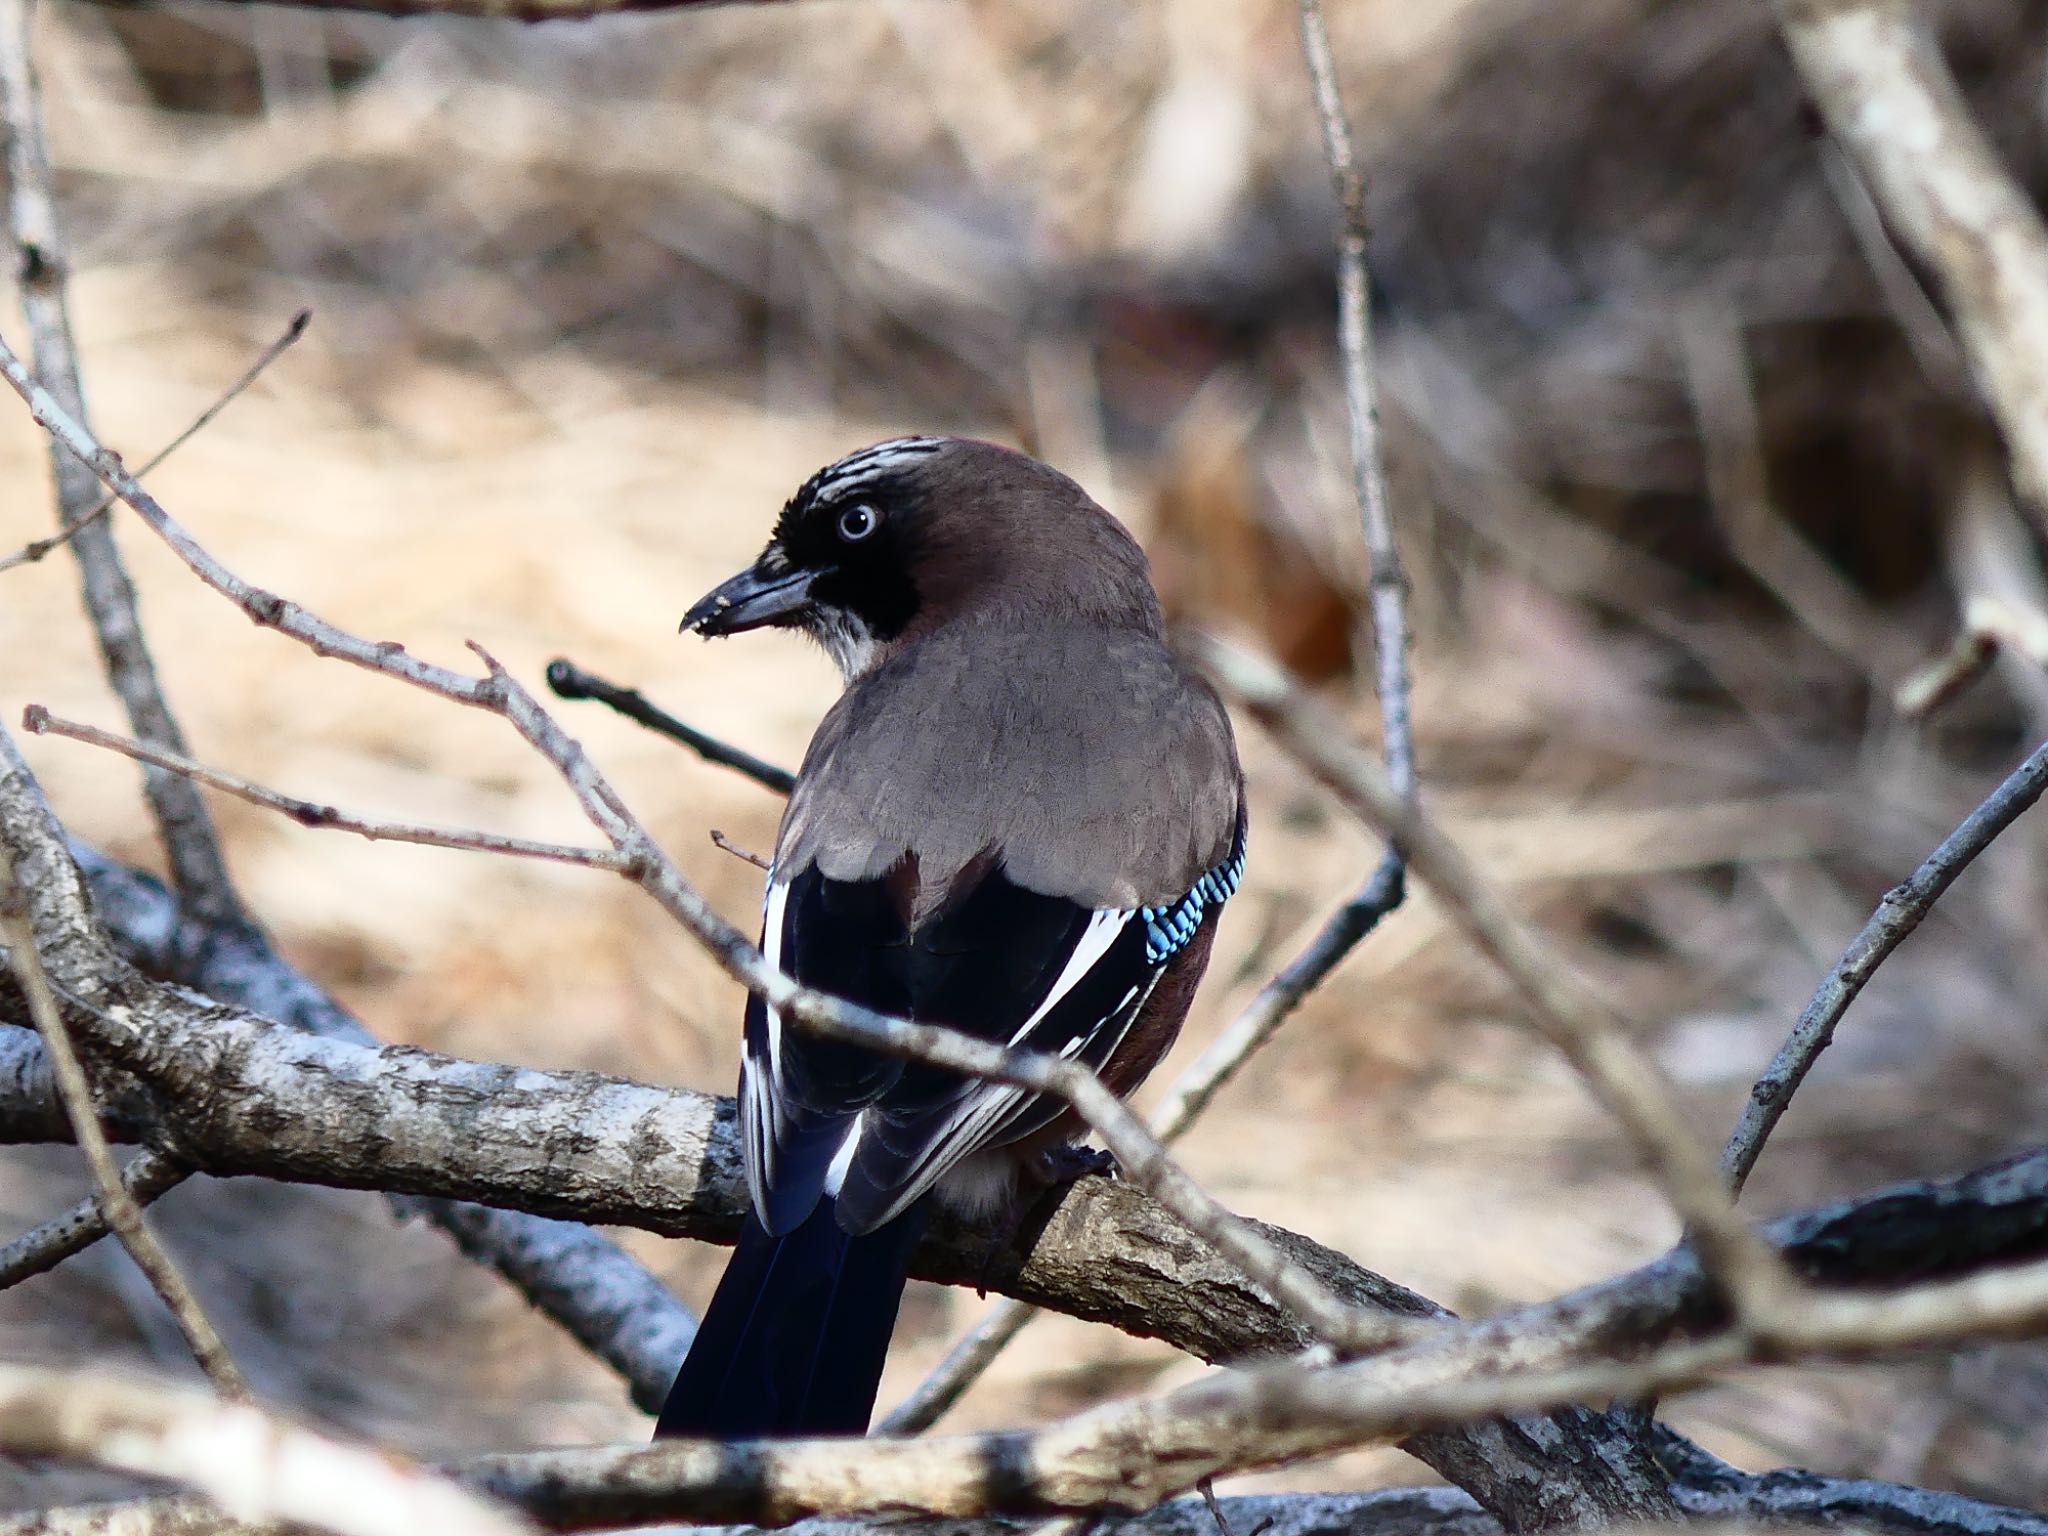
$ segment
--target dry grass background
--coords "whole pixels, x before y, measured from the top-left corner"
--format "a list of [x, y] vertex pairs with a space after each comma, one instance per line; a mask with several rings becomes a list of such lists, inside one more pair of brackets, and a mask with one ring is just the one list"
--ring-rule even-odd
[[[686, 604], [753, 553], [781, 499], [819, 462], [898, 430], [958, 429], [1025, 442], [1075, 473], [1149, 541], [1177, 612], [1278, 648], [1374, 724], [1351, 654], [1359, 570], [1332, 359], [1328, 200], [1287, 7], [1276, 0], [1161, 0], [1125, 7], [837, 0], [525, 30], [194, 6], [122, 11], [64, 2], [39, 19], [88, 385], [102, 434], [133, 455], [172, 435], [302, 303], [312, 334], [151, 483], [224, 560], [348, 626], [450, 661], [475, 636], [530, 680], [558, 653], [638, 685], [701, 726], [791, 763], [836, 686], [824, 660], [782, 636], [711, 646], [673, 633]], [[1987, 480], [1982, 432], [1937, 336], [1902, 340], [1912, 278], [1866, 256], [1752, 0], [1473, 0], [1433, 7], [1355, 0], [1332, 15], [1371, 171], [1396, 511], [1418, 584], [1417, 710], [1427, 791], [1501, 881], [1640, 1019], [1711, 1137], [1874, 899], [1984, 793], [2042, 717], [2041, 690], [2017, 672], [1980, 686], [1932, 728], [1897, 721], [1888, 686], [1946, 639], [1961, 595], [1994, 586], [2032, 602], [2035, 542]], [[1674, 1229], [1603, 1123], [1422, 899], [1384, 926], [1185, 1144], [1192, 1168], [1237, 1209], [1306, 1231], [1463, 1310], [1536, 1297], [1654, 1254]], [[391, 1040], [726, 1090], [735, 1068], [737, 993], [637, 894], [595, 875], [354, 841], [219, 803], [236, 876], [288, 951]], [[498, 1285], [366, 1196], [193, 1181], [159, 1210], [259, 1389], [343, 1425], [435, 1454], [643, 1433], [620, 1388]], [[1751, 1186], [1760, 1211], [1966, 1166], [2042, 1136], [2043, 830], [2024, 822], [1964, 881], [1860, 1004]], [[375, 813], [580, 837], [569, 800], [505, 729], [315, 659], [231, 616], [131, 525], [123, 533], [170, 692], [202, 757], [286, 789]], [[2041, 1504], [2048, 1355], [2017, 1345], [1889, 1365], [1758, 1377], [1671, 1405], [1677, 1422], [1743, 1464], [1805, 1463]], [[1254, 855], [1173, 1072], [1369, 866], [1374, 849], [1304, 778], [1248, 732]], [[753, 910], [758, 875], [708, 842], [771, 843], [771, 798], [583, 705], [570, 722], [730, 915]], [[104, 1247], [0, 1298], [0, 1351], [182, 1364], [175, 1336], [127, 1262]], [[1033, 1419], [1200, 1371], [1163, 1348], [1057, 1318], [1041, 1322], [948, 1422], [960, 1428]], [[116, 723], [62, 559], [0, 590], [0, 701]], [[1942, 6], [1950, 47], [2000, 140], [2029, 174], [2042, 163], [2040, 4]], [[155, 860], [130, 767], [65, 742], [27, 745], [75, 830], [141, 863]], [[47, 530], [46, 464], [26, 419], [0, 411], [0, 536]], [[905, 1389], [980, 1305], [970, 1293], [914, 1288], [883, 1395]], [[49, 1151], [0, 1163], [0, 1215], [24, 1226], [78, 1195], [72, 1158]], [[1391, 1451], [1288, 1475], [1290, 1486], [1351, 1486], [1421, 1475]], [[719, 1255], [629, 1234], [625, 1240], [701, 1301]], [[0, 1496], [28, 1505], [83, 1486], [5, 1467]]]

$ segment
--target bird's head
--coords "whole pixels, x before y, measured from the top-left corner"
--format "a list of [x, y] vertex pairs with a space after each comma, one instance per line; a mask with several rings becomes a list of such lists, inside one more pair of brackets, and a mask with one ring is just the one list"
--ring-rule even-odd
[[1127, 532], [1070, 479], [1026, 455], [988, 443], [958, 438], [906, 436], [852, 453], [815, 473], [785, 505], [768, 544], [754, 564], [709, 592], [685, 614], [681, 629], [715, 637], [767, 626], [803, 629], [824, 645], [850, 679], [863, 673], [891, 646], [963, 615], [1010, 616], [1027, 623], [1066, 618], [1159, 627], [1159, 611], [1144, 556]]

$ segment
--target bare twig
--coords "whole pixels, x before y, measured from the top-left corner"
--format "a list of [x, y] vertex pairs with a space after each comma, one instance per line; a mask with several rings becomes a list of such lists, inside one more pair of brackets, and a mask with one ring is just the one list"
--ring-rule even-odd
[[537, 859], [621, 873], [631, 873], [630, 860], [615, 851], [523, 839], [483, 831], [368, 820], [330, 805], [289, 796], [230, 773], [201, 765], [182, 755], [117, 736], [92, 726], [51, 715], [45, 707], [33, 703], [24, 710], [23, 725], [30, 733], [55, 735], [103, 748], [169, 771], [282, 814], [304, 826], [351, 832], [373, 841], [384, 840]]
[[714, 846], [764, 871], [772, 871], [772, 864], [770, 860], [733, 842], [724, 832], [714, 828], [708, 833]]
[[1406, 851], [1411, 867], [1426, 880], [1454, 921], [1507, 978], [1542, 1031], [1576, 1067], [1596, 1097], [1628, 1133], [1742, 1315], [1761, 1322], [1776, 1313], [1793, 1287], [1789, 1276], [1735, 1208], [1704, 1149], [1686, 1131], [1668, 1083], [1612, 1011], [1574, 976], [1499, 899], [1460, 850], [1420, 808], [1398, 796], [1376, 763], [1349, 742], [1344, 731], [1269, 664], [1211, 640], [1202, 646], [1202, 659], [1226, 691], [1250, 709], [1287, 748], [1364, 818]]
[[[95, 1196], [79, 1202], [68, 1211], [33, 1228], [0, 1249], [0, 1290], [44, 1272], [100, 1240], [110, 1231], [101, 1200]], [[191, 1170], [152, 1150], [138, 1152], [121, 1171], [121, 1181], [138, 1210], [154, 1202], [190, 1177]]]
[[2019, 767], [1902, 883], [1890, 889], [1801, 1014], [1790, 1035], [1753, 1088], [1741, 1118], [1722, 1154], [1722, 1167], [1732, 1189], [1740, 1191], [1767, 1140], [1820, 1053], [1828, 1046], [1838, 1023], [1867, 981], [1906, 937], [1915, 930], [1944, 892], [1980, 853], [2048, 790], [2048, 744], [2042, 745]]
[[[159, 467], [241, 395], [275, 360], [304, 334], [313, 312], [301, 308], [278, 337], [185, 428], [134, 471], [139, 479]], [[0, 560], [0, 573], [39, 561], [67, 543], [119, 503], [119, 497], [110, 492], [102, 495], [93, 508], [54, 535], [31, 542]]]
[[[0, 109], [8, 130], [9, 226], [17, 257], [17, 274], [38, 372], [67, 415], [83, 421], [85, 404], [68, 312], [65, 284], [66, 254], [56, 213], [30, 36], [30, 0], [0, 0]], [[84, 600], [99, 644], [106, 673], [138, 737], [182, 753], [187, 745], [164, 696], [139, 619], [135, 593], [105, 518], [79, 529], [71, 542], [82, 576]], [[143, 781], [178, 891], [196, 916], [217, 927], [246, 920], [230, 880], [215, 830], [195, 787], [167, 772], [148, 771]], [[61, 526], [86, 520], [100, 500], [100, 487], [86, 467], [52, 444]]]
[[27, 999], [35, 1025], [44, 1042], [70, 1123], [96, 1187], [101, 1215], [170, 1310], [197, 1362], [223, 1395], [235, 1400], [249, 1397], [248, 1385], [177, 1267], [149, 1231], [137, 1203], [126, 1188], [99, 1119], [90, 1083], [63, 1021], [42, 966], [37, 941], [10, 854], [0, 848], [0, 932], [6, 939], [11, 967]]
[[249, 585], [212, 556], [102, 445], [34, 380], [11, 349], [0, 341], [0, 370], [41, 426], [103, 478], [206, 584], [230, 599], [256, 622], [289, 635], [314, 651], [417, 686], [443, 698], [502, 715], [561, 775], [590, 819], [629, 863], [633, 878], [733, 976], [787, 1018], [818, 1033], [1059, 1098], [1099, 1135], [1124, 1170], [1329, 1341], [1360, 1349], [1382, 1347], [1416, 1326], [1346, 1305], [1312, 1275], [1289, 1263], [1252, 1225], [1233, 1215], [1190, 1178], [1094, 1073], [1069, 1060], [1015, 1052], [950, 1030], [894, 1018], [802, 987], [778, 970], [693, 887], [571, 736], [486, 652], [471, 644], [489, 670], [480, 678], [418, 660], [395, 643], [372, 643], [335, 626], [294, 602]]
[[1320, 0], [1298, 0], [1300, 30], [1329, 165], [1341, 210], [1338, 269], [1340, 349], [1342, 353], [1354, 484], [1371, 565], [1370, 586], [1376, 643], [1376, 677], [1383, 717], [1388, 780], [1399, 797], [1412, 798], [1416, 783], [1407, 656], [1410, 640], [1405, 606], [1408, 586], [1395, 539], [1384, 465], [1376, 377], [1374, 372], [1367, 256], [1369, 233], [1364, 181], [1352, 143]]
[[[1410, 801], [1417, 793], [1409, 669], [1408, 583], [1395, 537], [1386, 478], [1372, 341], [1365, 185], [1355, 152], [1319, 0], [1299, 0], [1300, 31], [1328, 164], [1339, 204], [1338, 327], [1354, 488], [1369, 562], [1377, 689], [1388, 781]], [[1399, 847], [1389, 846], [1361, 888], [1327, 922], [1305, 949], [1264, 987], [1171, 1086], [1151, 1122], [1153, 1134], [1169, 1146], [1197, 1121], [1225, 1085], [1269, 1042], [1296, 1008], [1404, 898], [1406, 864]], [[1031, 1312], [1020, 1303], [1004, 1302], [990, 1310], [883, 1422], [890, 1433], [914, 1433], [928, 1427], [950, 1408], [1030, 1321]]]
[[536, 1536], [529, 1521], [390, 1451], [334, 1440], [243, 1403], [222, 1403], [198, 1393], [105, 1373], [72, 1373], [15, 1365], [0, 1366], [0, 1447], [14, 1455], [61, 1458], [170, 1481], [202, 1492], [238, 1521], [277, 1523], [345, 1536]]
[[788, 795], [796, 783], [794, 774], [701, 731], [649, 701], [637, 690], [614, 684], [577, 666], [564, 657], [549, 662], [544, 677], [555, 695], [566, 700], [596, 700], [641, 725], [682, 744], [710, 763], [731, 768], [773, 792]]

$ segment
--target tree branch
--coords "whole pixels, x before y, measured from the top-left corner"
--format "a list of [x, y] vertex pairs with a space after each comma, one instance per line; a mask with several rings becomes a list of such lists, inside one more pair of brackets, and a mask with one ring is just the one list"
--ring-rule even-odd
[[[626, 1379], [635, 1403], [648, 1412], [657, 1410], [695, 1333], [695, 1317], [654, 1274], [601, 1233], [582, 1223], [452, 1201], [397, 1194], [388, 1197], [400, 1217], [426, 1219], [446, 1231], [465, 1255], [495, 1270], [534, 1306]], [[131, 962], [146, 972], [314, 1035], [373, 1047], [377, 1043], [360, 1022], [283, 960], [250, 929], [216, 933], [191, 956], [172, 942], [185, 929], [174, 897], [158, 882], [74, 843], [70, 850], [90, 883], [93, 909]], [[6, 1032], [0, 1032], [0, 1131], [32, 1128], [19, 1114], [44, 1064], [7, 1050]], [[138, 1105], [128, 1103], [129, 1118], [140, 1118]]]

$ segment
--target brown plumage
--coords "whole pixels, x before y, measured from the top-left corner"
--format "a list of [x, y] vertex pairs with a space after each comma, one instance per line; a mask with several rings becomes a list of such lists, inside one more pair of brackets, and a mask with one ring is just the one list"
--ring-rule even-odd
[[[1130, 535], [1067, 477], [1010, 449], [958, 439], [898, 439], [838, 460], [798, 490], [758, 562], [697, 604], [684, 625], [714, 635], [770, 624], [807, 630], [839, 661], [848, 687], [816, 732], [785, 815], [770, 876], [762, 944], [769, 959], [806, 984], [888, 1011], [1092, 1066], [1117, 1093], [1131, 1092], [1171, 1046], [1206, 963], [1217, 915], [1243, 867], [1242, 783], [1228, 720], [1214, 694], [1169, 651], [1144, 555]], [[749, 1006], [741, 1115], [755, 1216], [663, 1415], [662, 1430], [735, 1434], [827, 1431], [864, 1426], [924, 1194], [987, 1210], [1015, 1201], [1019, 1157], [1035, 1161], [1079, 1129], [1058, 1102], [789, 1031], [756, 1001]]]

